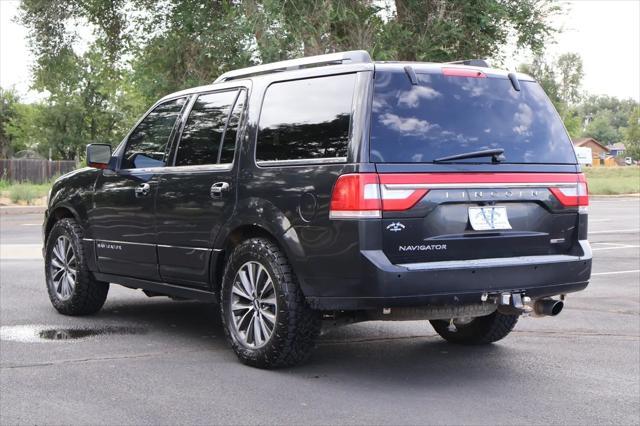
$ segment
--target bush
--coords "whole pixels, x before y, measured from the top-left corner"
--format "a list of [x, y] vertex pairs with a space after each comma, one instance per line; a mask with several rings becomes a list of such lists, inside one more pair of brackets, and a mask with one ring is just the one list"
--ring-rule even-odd
[[16, 183], [6, 186], [0, 186], [0, 190], [7, 192], [10, 200], [14, 203], [25, 203], [30, 205], [34, 203], [39, 199], [47, 195], [51, 184]]

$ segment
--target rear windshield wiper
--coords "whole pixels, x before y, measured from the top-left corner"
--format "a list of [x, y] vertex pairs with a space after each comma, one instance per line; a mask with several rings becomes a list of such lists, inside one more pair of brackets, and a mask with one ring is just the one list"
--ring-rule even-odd
[[443, 162], [466, 159], [486, 157], [492, 157], [492, 162], [498, 163], [506, 159], [504, 155], [504, 149], [499, 148], [497, 149], [492, 149], [469, 152], [465, 153], [442, 157], [433, 160], [434, 163]]

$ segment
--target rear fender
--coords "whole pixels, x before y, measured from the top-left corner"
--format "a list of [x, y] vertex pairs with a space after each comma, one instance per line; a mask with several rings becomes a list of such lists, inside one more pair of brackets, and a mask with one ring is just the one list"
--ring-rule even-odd
[[295, 268], [297, 264], [304, 260], [305, 254], [296, 232], [287, 216], [273, 204], [266, 200], [254, 197], [242, 200], [239, 200], [233, 215], [231, 219], [222, 227], [215, 240], [213, 247], [217, 249], [224, 249], [227, 244], [230, 234], [235, 230], [243, 226], [256, 226], [262, 229], [272, 236], [276, 241], [285, 251], [290, 261]]

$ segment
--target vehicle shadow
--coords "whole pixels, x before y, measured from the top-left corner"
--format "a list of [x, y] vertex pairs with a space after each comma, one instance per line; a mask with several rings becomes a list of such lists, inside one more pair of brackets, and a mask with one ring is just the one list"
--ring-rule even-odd
[[[331, 380], [349, 381], [374, 386], [394, 384], [419, 388], [443, 386], [459, 386], [465, 383], [486, 380], [493, 383], [502, 380], [525, 380], [528, 373], [512, 361], [524, 355], [522, 348], [502, 343], [485, 346], [464, 346], [449, 344], [436, 335], [424, 320], [410, 323], [362, 323], [326, 330], [318, 340], [318, 345], [307, 362], [297, 367], [273, 371], [268, 374], [282, 374], [302, 380], [316, 381]], [[123, 324], [145, 328], [148, 333], [161, 333], [183, 342], [192, 340], [199, 345], [203, 336], [212, 337], [206, 341], [205, 350], [212, 349], [212, 357], [228, 352], [224, 359], [239, 365], [225, 339], [217, 305], [188, 301], [173, 301], [160, 298], [156, 300], [131, 300], [108, 304], [94, 319], [94, 323]]]

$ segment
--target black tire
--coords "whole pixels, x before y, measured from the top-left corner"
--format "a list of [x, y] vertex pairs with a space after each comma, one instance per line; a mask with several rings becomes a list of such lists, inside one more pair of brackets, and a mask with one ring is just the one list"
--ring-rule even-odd
[[[321, 326], [320, 314], [307, 305], [294, 273], [283, 251], [273, 242], [264, 238], [252, 238], [243, 242], [234, 249], [227, 262], [223, 280], [221, 296], [221, 314], [227, 339], [239, 359], [245, 364], [260, 368], [269, 369], [296, 365], [306, 360], [312, 351]], [[245, 342], [234, 321], [231, 304], [236, 296], [232, 296], [234, 283], [239, 270], [248, 263], [258, 263], [267, 271], [271, 280], [277, 306], [273, 308], [276, 313], [270, 337], [265, 339], [262, 347], [251, 347]], [[238, 314], [236, 319], [242, 315]]]
[[508, 315], [502, 314], [497, 311], [487, 316], [477, 317], [467, 324], [455, 325], [453, 330], [450, 329], [450, 322], [445, 320], [434, 320], [430, 321], [432, 326], [439, 335], [449, 342], [458, 344], [471, 345], [480, 345], [493, 343], [506, 337], [514, 328], [518, 320], [519, 315]]
[[[48, 236], [45, 249], [45, 274], [47, 288], [50, 300], [55, 309], [62, 314], [76, 316], [92, 314], [100, 310], [104, 304], [109, 290], [109, 283], [95, 280], [88, 268], [82, 245], [83, 232], [81, 227], [73, 219], [65, 218], [55, 223]], [[68, 241], [75, 257], [74, 266], [76, 270], [73, 289], [64, 297], [58, 293], [52, 276], [55, 272], [52, 264], [55, 260], [54, 248], [61, 237]]]

